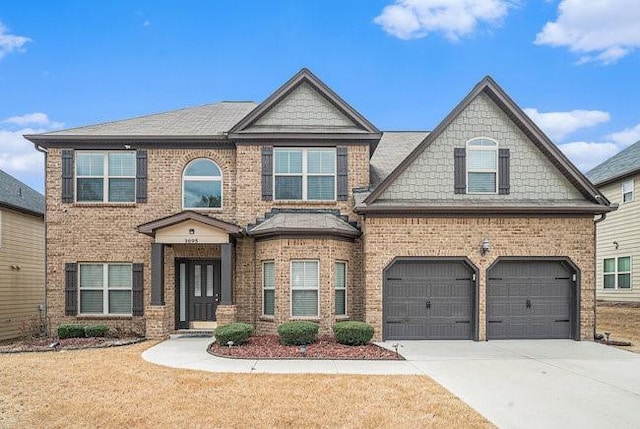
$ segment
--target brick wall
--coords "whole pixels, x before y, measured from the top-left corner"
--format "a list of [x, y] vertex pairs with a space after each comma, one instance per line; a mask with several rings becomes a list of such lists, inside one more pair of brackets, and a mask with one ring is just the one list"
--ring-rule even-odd
[[[375, 327], [375, 339], [380, 340], [382, 336], [382, 322], [383, 270], [397, 256], [467, 256], [479, 270], [479, 340], [486, 340], [486, 269], [500, 256], [544, 256], [569, 257], [581, 270], [581, 302], [580, 335], [582, 339], [592, 339], [594, 331], [594, 230], [593, 219], [589, 216], [577, 218], [561, 217], [520, 218], [516, 217], [414, 218], [367, 218], [364, 222], [363, 234], [364, 248], [366, 296], [365, 301], [366, 321]], [[479, 253], [480, 244], [484, 238], [489, 238], [491, 245], [490, 251], [483, 256]]]

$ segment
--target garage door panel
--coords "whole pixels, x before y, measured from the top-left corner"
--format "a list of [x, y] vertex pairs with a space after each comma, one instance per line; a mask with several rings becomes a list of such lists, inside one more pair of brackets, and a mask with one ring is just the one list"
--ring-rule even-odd
[[571, 290], [572, 286], [570, 269], [566, 264], [556, 261], [503, 261], [494, 266], [488, 276], [487, 293], [487, 339], [527, 338], [571, 338], [572, 307]]
[[473, 285], [470, 267], [459, 261], [399, 261], [387, 270], [384, 293], [385, 339], [473, 339]]

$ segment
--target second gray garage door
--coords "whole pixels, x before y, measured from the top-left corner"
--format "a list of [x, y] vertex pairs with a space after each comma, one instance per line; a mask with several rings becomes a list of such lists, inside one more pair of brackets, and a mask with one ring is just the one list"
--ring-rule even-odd
[[401, 339], [410, 340], [433, 339], [473, 339], [475, 330], [474, 307], [474, 288], [473, 271], [465, 262], [458, 260], [398, 260], [386, 270], [384, 289], [384, 338], [388, 340]]
[[573, 280], [573, 271], [566, 262], [558, 261], [532, 260], [528, 261], [501, 261], [489, 270], [487, 286], [487, 339], [540, 339], [571, 338], [574, 317]]

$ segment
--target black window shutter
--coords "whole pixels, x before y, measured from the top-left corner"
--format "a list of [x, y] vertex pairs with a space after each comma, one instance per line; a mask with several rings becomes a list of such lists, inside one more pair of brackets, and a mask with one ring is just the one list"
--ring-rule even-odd
[[141, 203], [147, 203], [147, 163], [148, 165], [147, 157], [147, 150], [136, 150], [136, 202]]
[[78, 289], [77, 285], [78, 281], [77, 270], [77, 263], [65, 263], [65, 315], [70, 316], [76, 316], [78, 311], [77, 303], [78, 301]]
[[466, 194], [466, 152], [465, 148], [454, 148], [454, 194]]
[[143, 275], [143, 263], [133, 263], [133, 273], [132, 296], [132, 310], [133, 316], [143, 316], [144, 312], [143, 284], [144, 280]]
[[500, 195], [506, 195], [510, 193], [510, 153], [508, 148], [501, 149], [503, 148], [499, 149], [498, 170], [498, 177], [499, 183], [498, 190]]
[[336, 151], [337, 155], [337, 159], [336, 161], [337, 167], [337, 200], [344, 201], [348, 199], [348, 154], [347, 147], [339, 146]]
[[273, 147], [269, 146], [262, 146], [262, 199], [266, 201], [273, 200]]
[[62, 168], [61, 176], [62, 180], [61, 193], [62, 203], [74, 203], [74, 185], [73, 180], [74, 176], [73, 172], [74, 166], [74, 149], [64, 149], [61, 156]]

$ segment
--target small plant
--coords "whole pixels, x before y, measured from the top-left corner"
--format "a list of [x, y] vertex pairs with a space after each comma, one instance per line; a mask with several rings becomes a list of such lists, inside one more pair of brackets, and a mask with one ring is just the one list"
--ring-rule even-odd
[[109, 331], [109, 327], [108, 327], [104, 325], [95, 325], [93, 326], [85, 326], [85, 330], [84, 328], [86, 338], [87, 337], [104, 337], [107, 333]]
[[368, 344], [374, 333], [374, 328], [370, 325], [363, 322], [351, 321], [337, 322], [333, 327], [333, 331], [337, 342], [341, 344], [354, 346]]
[[57, 331], [59, 339], [74, 338], [81, 338], [85, 337], [85, 326], [77, 324], [63, 324], [58, 327]]
[[291, 322], [285, 322], [278, 326], [278, 331], [280, 342], [285, 345], [307, 345], [314, 342], [318, 333], [319, 327], [317, 324], [307, 321], [295, 321]]
[[245, 323], [232, 323], [228, 325], [221, 326], [215, 329], [215, 337], [216, 343], [223, 345], [227, 345], [230, 343], [233, 345], [240, 345], [247, 341], [247, 340], [252, 334], [254, 330], [253, 326]]

